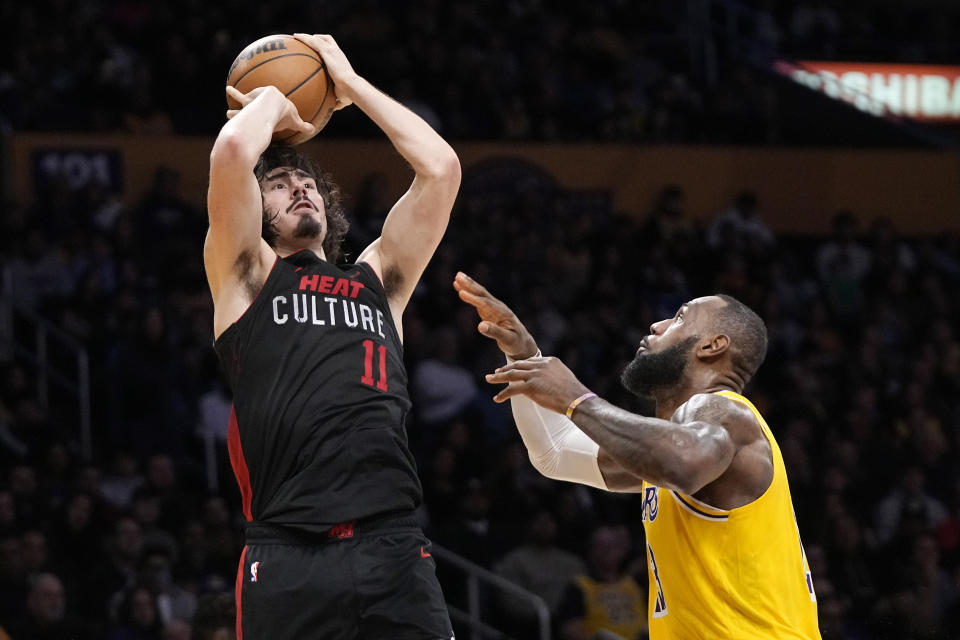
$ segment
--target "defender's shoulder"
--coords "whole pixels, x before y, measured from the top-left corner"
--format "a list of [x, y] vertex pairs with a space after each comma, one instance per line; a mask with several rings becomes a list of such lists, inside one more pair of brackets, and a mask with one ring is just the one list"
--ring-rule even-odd
[[756, 423], [756, 419], [751, 409], [745, 404], [737, 401], [727, 396], [714, 393], [700, 393], [692, 396], [674, 412], [671, 420], [678, 423], [703, 422], [726, 426], [747, 423]]

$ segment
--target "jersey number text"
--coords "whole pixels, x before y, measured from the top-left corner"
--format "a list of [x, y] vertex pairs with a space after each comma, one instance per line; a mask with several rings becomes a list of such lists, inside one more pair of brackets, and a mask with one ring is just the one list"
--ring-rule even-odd
[[361, 378], [362, 383], [369, 386], [373, 386], [382, 391], [387, 391], [388, 387], [386, 377], [386, 347], [383, 345], [377, 345], [378, 361], [378, 377], [375, 382], [373, 375], [374, 345], [373, 340], [367, 339], [362, 342], [364, 350], [364, 374]]

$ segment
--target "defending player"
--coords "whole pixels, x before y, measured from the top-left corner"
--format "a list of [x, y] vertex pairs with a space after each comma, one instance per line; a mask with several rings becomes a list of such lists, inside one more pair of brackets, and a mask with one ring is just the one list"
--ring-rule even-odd
[[541, 357], [534, 340], [510, 308], [461, 272], [453, 282], [461, 298], [480, 312], [479, 333], [497, 341], [509, 362], [487, 377], [489, 383], [508, 385], [494, 397], [500, 403], [510, 398], [515, 419], [533, 465], [544, 475], [612, 491], [643, 493], [642, 514], [646, 532], [649, 579], [649, 633], [651, 639], [819, 639], [815, 591], [797, 528], [783, 460], [774, 437], [758, 410], [740, 393], [765, 358], [767, 341], [764, 322], [746, 306], [728, 296], [710, 296], [686, 302], [673, 317], [653, 324], [620, 378], [628, 390], [656, 401], [656, 417], [643, 417], [613, 406], [589, 391], [558, 358]]
[[227, 89], [243, 105], [222, 128], [212, 150], [208, 204], [210, 226], [204, 249], [205, 268], [215, 307], [215, 346], [235, 395], [228, 444], [247, 519], [246, 542], [237, 577], [237, 638], [255, 639], [452, 638], [452, 631], [429, 548], [412, 514], [421, 500], [421, 488], [407, 443], [404, 423], [410, 404], [402, 355], [402, 314], [416, 284], [444, 233], [460, 181], [460, 165], [452, 148], [420, 118], [358, 76], [330, 35], [296, 36], [319, 52], [336, 86], [338, 109], [354, 103], [383, 131], [416, 172], [411, 186], [390, 211], [380, 235], [351, 265], [335, 266], [346, 227], [335, 186], [313, 161], [289, 147], [269, 146], [273, 131], [286, 128], [312, 133], [289, 100], [271, 86], [244, 94]]

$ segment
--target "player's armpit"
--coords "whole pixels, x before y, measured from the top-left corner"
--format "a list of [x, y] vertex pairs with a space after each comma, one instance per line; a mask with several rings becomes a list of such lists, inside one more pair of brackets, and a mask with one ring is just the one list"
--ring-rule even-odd
[[233, 275], [238, 258], [245, 253], [253, 253], [258, 250], [261, 236], [263, 203], [259, 186], [253, 174], [253, 166], [248, 159], [235, 156], [243, 154], [236, 149], [231, 136], [224, 140], [218, 139], [211, 156], [210, 182], [208, 189], [208, 216], [210, 225], [204, 259], [217, 261], [215, 272], [226, 278]]
[[221, 279], [220, 283], [211, 283], [211, 289], [236, 281], [257, 280], [268, 270], [273, 260], [268, 248], [261, 238], [264, 209], [261, 189], [254, 172], [258, 159], [269, 144], [275, 127], [297, 114], [292, 103], [273, 86], [253, 90], [249, 95], [257, 94], [220, 131], [211, 151], [207, 205], [210, 228], [207, 242], [209, 250], [205, 250], [205, 260], [216, 261], [213, 269], [208, 268], [207, 273]]
[[373, 263], [368, 254], [375, 251], [381, 269], [379, 273], [386, 287], [388, 274], [394, 274], [391, 280], [396, 284], [387, 291], [392, 302], [397, 301], [402, 309], [406, 304], [441, 240], [446, 230], [460, 181], [460, 165], [456, 156], [451, 149], [449, 155], [430, 175], [417, 175], [409, 190], [399, 199], [388, 214], [379, 239], [361, 254], [359, 259]]
[[204, 267], [214, 303], [214, 335], [218, 336], [243, 313], [259, 291], [277, 256], [261, 237], [262, 201], [259, 186], [250, 168], [244, 169], [233, 162], [212, 155], [210, 185], [208, 193], [208, 212], [210, 225], [204, 244]]

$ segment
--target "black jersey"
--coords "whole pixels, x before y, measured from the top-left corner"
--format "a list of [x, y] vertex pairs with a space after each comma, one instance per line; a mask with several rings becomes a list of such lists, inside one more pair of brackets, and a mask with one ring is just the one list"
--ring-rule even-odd
[[226, 371], [235, 398], [228, 440], [231, 461], [241, 489], [245, 518], [319, 532], [335, 524], [390, 512], [414, 509], [421, 501], [422, 490], [407, 443], [405, 419], [410, 407], [402, 349], [381, 282], [371, 267], [363, 262], [338, 268], [306, 250], [276, 261], [260, 292], [246, 312], [215, 341], [215, 349]]

